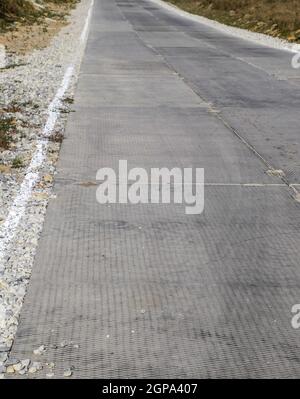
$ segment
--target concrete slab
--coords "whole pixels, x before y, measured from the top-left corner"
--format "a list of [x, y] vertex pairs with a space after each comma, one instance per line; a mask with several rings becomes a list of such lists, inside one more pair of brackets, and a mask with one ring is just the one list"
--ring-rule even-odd
[[80, 95], [76, 97], [76, 103], [78, 106], [93, 107], [110, 106], [114, 105], [119, 106], [168, 106], [201, 107], [207, 107], [207, 104], [202, 100], [174, 74], [171, 70], [169, 76], [155, 76], [151, 77], [143, 76], [137, 77], [127, 76], [115, 76], [112, 80], [111, 76], [105, 77], [98, 79], [93, 75], [82, 75], [78, 85]]
[[[242, 40], [230, 40], [219, 32], [156, 7], [150, 1], [102, 0], [95, 3], [89, 39], [78, 85], [74, 107], [76, 112], [70, 114], [65, 140], [62, 147], [55, 184], [56, 197], [51, 199], [11, 357], [20, 359], [31, 358], [33, 350], [43, 344], [48, 347], [42, 361], [55, 363], [55, 377], [62, 378], [64, 369], [74, 366], [74, 378], [300, 378], [299, 331], [291, 327], [291, 307], [299, 301], [300, 278], [299, 259], [299, 203], [292, 198], [289, 188], [280, 178], [267, 176], [264, 157], [279, 169], [285, 170], [298, 181], [298, 153], [290, 154], [291, 146], [298, 145], [297, 133], [299, 129], [299, 94], [295, 85], [278, 80], [271, 74], [237, 58], [237, 46], [248, 54], [249, 43]], [[186, 215], [184, 204], [99, 204], [96, 200], [96, 172], [102, 166], [116, 167], [120, 159], [128, 160], [129, 166], [152, 167], [205, 167], [205, 212], [200, 215]], [[188, 33], [201, 32], [197, 49], [189, 47]], [[258, 58], [274, 61], [276, 54], [254, 49]], [[48, 371], [44, 369], [28, 378], [43, 378]], [[59, 346], [63, 340], [79, 346]], [[252, 151], [246, 142], [253, 143], [258, 153]], [[211, 41], [220, 38], [219, 49]], [[282, 152], [275, 146], [286, 146]], [[181, 34], [170, 33], [173, 29]]]

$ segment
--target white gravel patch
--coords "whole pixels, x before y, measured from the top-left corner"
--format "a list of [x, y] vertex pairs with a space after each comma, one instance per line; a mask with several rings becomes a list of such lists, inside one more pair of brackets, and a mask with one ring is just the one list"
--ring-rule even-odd
[[[8, 150], [0, 152], [0, 165], [9, 167], [17, 156], [22, 160], [22, 167], [0, 174], [0, 377], [8, 366], [7, 358], [17, 330], [18, 319], [26, 291], [27, 284], [30, 278], [32, 267], [48, 201], [52, 195], [52, 184], [60, 143], [50, 138], [63, 134], [67, 114], [70, 110], [71, 102], [88, 31], [87, 21], [90, 17], [93, 0], [82, 0], [72, 12], [69, 18], [69, 22], [52, 41], [50, 46], [22, 57], [11, 54], [6, 54], [6, 62], [16, 67], [0, 70], [0, 109], [16, 106], [17, 110], [6, 113], [15, 119], [16, 130], [13, 143]], [[19, 369], [17, 365], [15, 372], [24, 371], [24, 367]]]
[[0, 45], [0, 68], [4, 68], [6, 63], [6, 55], [5, 46], [1, 44]]
[[224, 33], [257, 43], [259, 44], [278, 49], [285, 50], [295, 53], [300, 52], [300, 44], [289, 43], [288, 41], [281, 39], [272, 37], [265, 34], [254, 32], [248, 30], [235, 27], [228, 26], [213, 20], [200, 16], [191, 14], [187, 12], [180, 9], [174, 5], [161, 0], [151, 0], [151, 2], [160, 6], [172, 12], [182, 16], [190, 20], [194, 21], [199, 22], [208, 26], [216, 29]]

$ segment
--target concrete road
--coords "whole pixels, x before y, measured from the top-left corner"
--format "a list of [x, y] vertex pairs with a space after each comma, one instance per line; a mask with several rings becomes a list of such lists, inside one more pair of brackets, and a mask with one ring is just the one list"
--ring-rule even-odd
[[[90, 32], [76, 95], [75, 110], [69, 117], [66, 138], [62, 147], [55, 186], [56, 198], [51, 200], [12, 354], [14, 358], [33, 358], [32, 350], [43, 344], [48, 348], [41, 361], [56, 363], [55, 375], [60, 378], [66, 368], [74, 366], [74, 378], [155, 377], [235, 378], [246, 377], [300, 377], [300, 331], [291, 327], [292, 306], [300, 302], [300, 205], [294, 198], [289, 184], [300, 184], [300, 161], [299, 154], [300, 110], [299, 71], [291, 69], [291, 53], [261, 46], [223, 33], [169, 11], [150, 0], [95, 0]], [[205, 169], [205, 209], [201, 215], [186, 215], [181, 204], [122, 204], [100, 205], [96, 200], [96, 172], [101, 167], [117, 168], [119, 159], [126, 159], [131, 167], [197, 167]], [[284, 177], [265, 173], [271, 168], [284, 171]], [[33, 377], [45, 377], [46, 367]]]

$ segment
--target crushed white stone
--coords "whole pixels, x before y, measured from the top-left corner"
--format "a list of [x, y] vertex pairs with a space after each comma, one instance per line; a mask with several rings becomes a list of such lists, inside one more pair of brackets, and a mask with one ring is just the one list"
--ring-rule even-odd
[[42, 355], [46, 350], [45, 346], [43, 345], [40, 346], [40, 347], [34, 350], [33, 349], [33, 354], [38, 355]]
[[69, 368], [70, 369], [65, 370], [63, 374], [64, 377], [71, 377], [73, 375], [73, 371]]
[[4, 68], [6, 64], [6, 55], [5, 46], [1, 44], [0, 45], [0, 68]]

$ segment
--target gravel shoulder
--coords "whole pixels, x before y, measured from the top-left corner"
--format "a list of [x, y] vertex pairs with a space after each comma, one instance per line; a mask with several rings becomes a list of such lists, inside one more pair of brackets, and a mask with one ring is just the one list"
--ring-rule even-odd
[[[48, 201], [52, 193], [52, 183], [67, 116], [72, 110], [72, 99], [85, 42], [82, 37], [92, 0], [82, 0], [67, 18], [67, 23], [51, 41], [48, 47], [21, 54], [11, 52], [6, 55], [6, 67], [0, 70], [0, 121], [6, 121], [0, 125], [5, 141], [0, 151], [0, 251], [3, 255], [0, 259], [0, 377], [4, 377], [5, 365], [17, 329], [18, 318], [26, 292], [26, 287], [30, 278], [33, 261]], [[60, 103], [59, 117], [47, 143], [47, 156], [38, 171], [38, 183], [34, 186], [22, 218], [12, 233], [12, 239], [8, 240], [3, 227], [28, 171], [28, 167], [37, 148], [43, 137], [43, 130], [48, 117], [49, 105], [58, 91], [67, 69], [71, 64], [73, 68], [71, 82]]]

